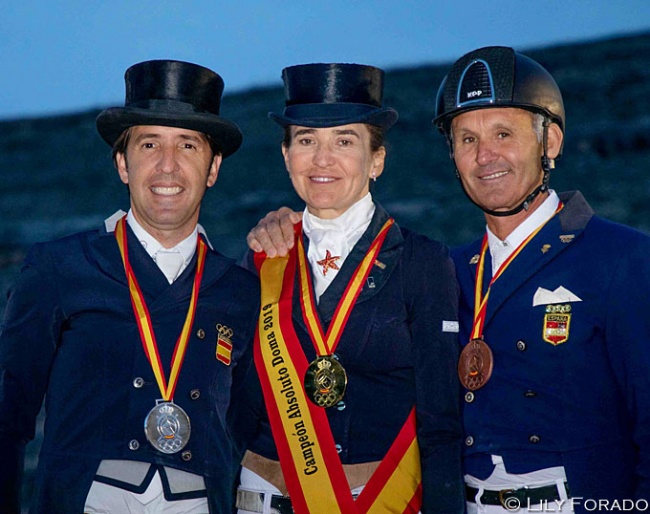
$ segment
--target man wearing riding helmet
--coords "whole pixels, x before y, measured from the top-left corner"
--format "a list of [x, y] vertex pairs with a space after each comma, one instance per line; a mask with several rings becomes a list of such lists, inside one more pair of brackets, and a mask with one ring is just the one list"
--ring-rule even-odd
[[[562, 96], [553, 78], [541, 65], [509, 48], [488, 46], [466, 54], [454, 64], [439, 89], [435, 124], [447, 137], [459, 181], [468, 198], [485, 212], [487, 228], [484, 238], [453, 252], [460, 288], [460, 341], [465, 345], [459, 363], [459, 377], [464, 386], [465, 474], [468, 514], [512, 511], [561, 512], [650, 511], [650, 309], [650, 238], [630, 228], [597, 217], [579, 192], [557, 194], [548, 188], [549, 173], [562, 150], [565, 126]], [[283, 256], [292, 245], [294, 216], [288, 208], [268, 215], [248, 236], [251, 247]]]
[[565, 127], [565, 115], [561, 94], [551, 75], [534, 60], [505, 47], [488, 47], [472, 51], [455, 62], [439, 88], [435, 124], [446, 135], [460, 184], [470, 200], [484, 211], [487, 227], [484, 237], [453, 252], [461, 293], [459, 320], [463, 351], [457, 368], [464, 392], [465, 472], [468, 512], [490, 513], [509, 510], [571, 512], [646, 509], [650, 495], [650, 457], [647, 450], [650, 434], [650, 260], [650, 238], [637, 231], [596, 217], [580, 192], [556, 193], [548, 187], [550, 171], [561, 154]]

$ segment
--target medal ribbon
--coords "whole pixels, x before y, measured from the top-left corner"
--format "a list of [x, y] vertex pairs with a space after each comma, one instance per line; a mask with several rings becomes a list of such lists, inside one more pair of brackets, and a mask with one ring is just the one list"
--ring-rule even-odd
[[115, 234], [127, 277], [131, 300], [143, 347], [151, 366], [164, 401], [172, 401], [189, 340], [190, 333], [196, 310], [207, 250], [206, 243], [198, 236], [197, 245], [198, 258], [189, 308], [186, 317], [181, 333], [178, 338], [172, 357], [169, 381], [166, 380], [148, 308], [141, 290], [129, 261], [126, 225], [126, 215], [116, 225]]
[[560, 202], [555, 212], [551, 218], [534, 230], [508, 257], [501, 265], [496, 272], [489, 283], [488, 288], [484, 296], [482, 297], [485, 258], [488, 247], [488, 238], [485, 233], [482, 243], [479, 260], [476, 272], [475, 287], [474, 316], [474, 320], [470, 339], [482, 338], [486, 314], [489, 295], [492, 286], [516, 257], [535, 236], [563, 207], [563, 203]]
[[[348, 320], [355, 302], [360, 293], [386, 237], [389, 229], [394, 223], [394, 219], [389, 217], [373, 241], [364, 259], [359, 263], [338, 304], [326, 334], [324, 333], [319, 317], [316, 313], [316, 305], [313, 292], [312, 281], [300, 232], [297, 237], [299, 270], [301, 292], [301, 305], [304, 319], [318, 355], [322, 356], [331, 355], [337, 346], [345, 326]], [[297, 224], [300, 229], [301, 224]]]
[[[376, 514], [390, 512], [417, 513], [421, 505], [421, 478], [419, 452], [416, 436], [414, 409], [410, 414], [395, 441], [357, 500], [353, 500], [335, 444], [325, 409], [317, 406], [307, 398], [303, 383], [303, 378], [309, 364], [294, 329], [292, 318], [294, 281], [298, 249], [295, 245], [287, 257], [269, 259], [263, 254], [255, 254], [255, 263], [259, 273], [261, 285], [261, 311], [255, 339], [254, 356], [282, 469], [294, 510], [298, 514], [325, 512], [336, 514]], [[298, 224], [296, 237], [301, 238], [301, 228]]]

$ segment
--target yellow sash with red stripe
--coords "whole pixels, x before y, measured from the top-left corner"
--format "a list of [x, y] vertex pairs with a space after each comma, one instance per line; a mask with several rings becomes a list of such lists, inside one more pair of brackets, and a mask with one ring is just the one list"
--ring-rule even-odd
[[[268, 259], [262, 254], [256, 254], [255, 259], [261, 282], [261, 310], [254, 349], [255, 360], [282, 469], [294, 510], [297, 514], [378, 513], [417, 513], [421, 505], [421, 477], [419, 453], [415, 431], [415, 411], [411, 412], [395, 441], [356, 501], [352, 497], [334, 441], [325, 410], [309, 400], [304, 389], [303, 380], [309, 364], [293, 327], [292, 318], [294, 282], [297, 267], [301, 267], [300, 274], [305, 273], [304, 252], [300, 244], [295, 246], [287, 257]], [[309, 274], [301, 276], [302, 286], [302, 306], [318, 355], [332, 352], [338, 340], [352, 308], [393, 220], [389, 220], [380, 233], [383, 237], [375, 240], [343, 296], [325, 338], [317, 320]], [[296, 238], [301, 239], [301, 225], [296, 226]]]

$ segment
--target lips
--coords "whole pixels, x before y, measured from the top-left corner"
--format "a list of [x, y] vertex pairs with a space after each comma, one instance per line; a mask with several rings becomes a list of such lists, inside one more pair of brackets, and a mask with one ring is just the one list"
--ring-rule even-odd
[[333, 177], [329, 177], [318, 176], [314, 177], [310, 177], [310, 180], [314, 182], [323, 183], [327, 183], [334, 182], [336, 179]]
[[488, 174], [479, 177], [480, 180], [488, 181], [497, 179], [506, 175], [510, 172], [508, 171], [500, 171]]
[[171, 196], [179, 194], [183, 191], [183, 188], [179, 186], [170, 186], [166, 187], [162, 186], [153, 186], [149, 189], [155, 194], [163, 196]]

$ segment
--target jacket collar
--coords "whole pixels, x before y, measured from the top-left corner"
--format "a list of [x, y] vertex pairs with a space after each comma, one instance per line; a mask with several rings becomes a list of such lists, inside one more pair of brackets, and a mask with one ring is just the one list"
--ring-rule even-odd
[[[546, 224], [511, 263], [495, 284], [491, 290], [486, 313], [486, 324], [508, 298], [530, 278], [559, 255], [578, 241], [582, 236], [585, 228], [595, 214], [580, 192], [567, 192], [559, 195], [565, 207]], [[478, 256], [482, 240], [477, 240], [462, 251], [462, 258], [470, 270], [472, 288], [475, 283], [475, 276]], [[491, 275], [487, 266], [484, 282], [489, 282]], [[457, 262], [457, 266], [463, 266], [462, 262]]]
[[[352, 277], [354, 272], [367, 253], [374, 239], [390, 216], [382, 206], [376, 203], [376, 209], [369, 226], [354, 247], [346, 259], [334, 280], [320, 298], [318, 309], [321, 319], [325, 323], [329, 323], [335, 311], [339, 301]], [[404, 240], [399, 226], [395, 222], [389, 230], [380, 253], [356, 302], [361, 303], [371, 298], [378, 293], [391, 275], [401, 255]], [[302, 323], [302, 314], [299, 308], [294, 310], [300, 318]], [[304, 237], [304, 243], [308, 246], [308, 240]]]
[[[129, 256], [139, 284], [148, 303], [149, 308], [153, 310], [158, 303], [162, 305], [168, 302], [188, 301], [191, 293], [197, 259], [196, 253], [187, 267], [174, 283], [170, 285], [156, 264], [139, 242], [132, 230], [127, 223], [127, 232], [129, 251]], [[88, 257], [100, 270], [126, 286], [127, 282], [124, 268], [114, 232], [105, 225], [89, 237], [87, 251]], [[207, 287], [219, 280], [234, 263], [232, 259], [227, 258], [212, 249], [207, 241], [208, 246], [201, 288]], [[201, 233], [200, 237], [206, 239]]]

